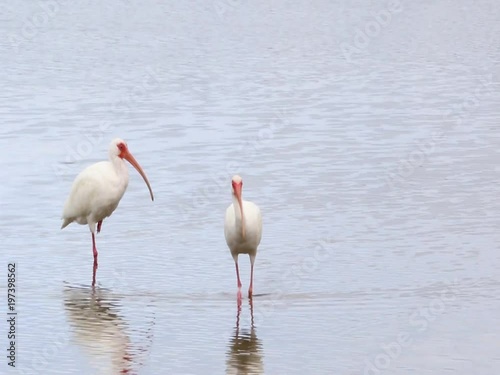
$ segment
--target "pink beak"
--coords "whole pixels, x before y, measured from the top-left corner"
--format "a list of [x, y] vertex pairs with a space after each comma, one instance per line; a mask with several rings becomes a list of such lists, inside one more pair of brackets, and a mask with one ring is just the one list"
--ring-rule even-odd
[[123, 153], [122, 157], [126, 160], [137, 170], [144, 180], [149, 190], [152, 201], [154, 201], [154, 198], [152, 189], [145, 173], [142, 168], [133, 156], [127, 149]]
[[242, 184], [236, 184], [234, 187], [234, 192], [239, 204], [241, 217], [242, 223], [242, 237], [244, 240], [246, 236], [245, 229], [245, 225], [243, 212], [242, 197], [241, 199]]

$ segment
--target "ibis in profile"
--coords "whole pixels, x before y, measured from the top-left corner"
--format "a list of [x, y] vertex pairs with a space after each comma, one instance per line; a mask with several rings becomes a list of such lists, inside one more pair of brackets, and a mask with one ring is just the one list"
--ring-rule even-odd
[[97, 224], [97, 233], [100, 232], [103, 220], [111, 215], [116, 209], [128, 186], [129, 174], [125, 159], [137, 170], [144, 180], [150, 192], [151, 200], [154, 200], [153, 192], [147, 177], [144, 171], [129, 150], [126, 142], [121, 139], [114, 139], [109, 146], [109, 161], [101, 161], [86, 168], [75, 178], [69, 195], [64, 205], [62, 217], [63, 221], [61, 230], [73, 222], [83, 225], [88, 225], [91, 233], [94, 262], [94, 284], [95, 280], [95, 273], [98, 263], [98, 254], [95, 237]]

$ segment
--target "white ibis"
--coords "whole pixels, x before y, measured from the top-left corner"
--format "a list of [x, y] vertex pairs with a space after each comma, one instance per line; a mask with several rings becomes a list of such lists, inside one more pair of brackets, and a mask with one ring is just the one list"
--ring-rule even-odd
[[70, 194], [64, 206], [62, 217], [63, 221], [61, 230], [74, 221], [82, 225], [88, 224], [92, 237], [94, 264], [94, 279], [98, 254], [95, 239], [96, 223], [98, 234], [101, 229], [102, 221], [111, 215], [117, 207], [128, 185], [129, 175], [124, 159], [128, 161], [139, 173], [143, 178], [149, 190], [152, 200], [155, 199], [149, 182], [144, 172], [129, 150], [126, 142], [121, 139], [114, 139], [109, 148], [109, 160], [96, 163], [83, 170], [74, 180]]
[[252, 202], [242, 200], [242, 187], [243, 183], [240, 176], [236, 175], [232, 177], [232, 198], [233, 202], [226, 210], [224, 231], [226, 242], [229, 248], [235, 263], [238, 287], [238, 300], [241, 301], [241, 283], [238, 265], [238, 254], [248, 254], [250, 258], [251, 268], [251, 278], [248, 293], [250, 299], [253, 293], [253, 276], [254, 264], [258, 246], [260, 244], [262, 232], [262, 221], [261, 212], [258, 206]]

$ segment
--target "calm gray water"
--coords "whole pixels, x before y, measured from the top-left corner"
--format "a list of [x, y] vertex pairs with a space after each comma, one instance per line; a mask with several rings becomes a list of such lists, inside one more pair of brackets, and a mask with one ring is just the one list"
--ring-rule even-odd
[[[232, 0], [165, 2], [155, 0], [67, 1], [43, 0], [18, 3], [3, 1], [0, 28], [0, 157], [1, 238], [0, 311], [7, 311], [7, 263], [16, 261], [17, 339], [16, 369], [9, 368], [4, 354], [0, 360], [1, 374], [193, 374], [371, 374], [495, 374], [500, 364], [500, 275], [500, 188], [499, 83], [500, 5], [497, 1], [296, 1]], [[60, 231], [62, 207], [75, 175], [87, 165], [106, 158], [109, 141], [118, 136], [124, 138], [151, 181], [156, 199], [152, 203], [142, 178], [131, 168], [129, 187], [117, 211], [105, 222], [97, 240], [100, 256], [96, 290], [91, 290], [92, 270], [91, 238], [87, 227], [74, 224]], [[256, 263], [255, 298], [237, 307], [234, 265], [223, 236], [224, 209], [230, 204], [230, 177], [237, 172], [244, 178], [244, 198], [256, 202], [263, 212], [264, 232]], [[240, 256], [244, 292], [249, 286], [249, 260]], [[2, 353], [6, 354], [8, 325], [5, 314], [1, 319]]]

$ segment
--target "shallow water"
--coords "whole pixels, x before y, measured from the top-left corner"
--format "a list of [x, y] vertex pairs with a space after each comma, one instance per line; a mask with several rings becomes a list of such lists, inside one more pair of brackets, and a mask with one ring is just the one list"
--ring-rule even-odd
[[[497, 132], [499, 114], [499, 5], [496, 1], [399, 3], [348, 1], [194, 1], [172, 5], [157, 1], [114, 0], [103, 4], [93, 1], [4, 4], [1, 18], [0, 93], [1, 218], [3, 280], [7, 278], [7, 262], [17, 262], [17, 358], [15, 371], [0, 359], [1, 373], [24, 374], [156, 374], [493, 374], [500, 364], [499, 267], [500, 187], [498, 183], [500, 139]], [[140, 176], [131, 168], [129, 188], [114, 215], [105, 221], [96, 241], [100, 252], [96, 289], [92, 289], [91, 237], [86, 227], [73, 224], [59, 231], [62, 206], [76, 174], [89, 164], [106, 158], [109, 141], [122, 136], [145, 170], [156, 195], [153, 203]], [[234, 265], [223, 237], [223, 216], [230, 199], [230, 177], [237, 172], [244, 178], [244, 198], [256, 202], [263, 212], [264, 232], [256, 263], [254, 300], [237, 307]], [[240, 257], [244, 293], [249, 286], [249, 258]]]

